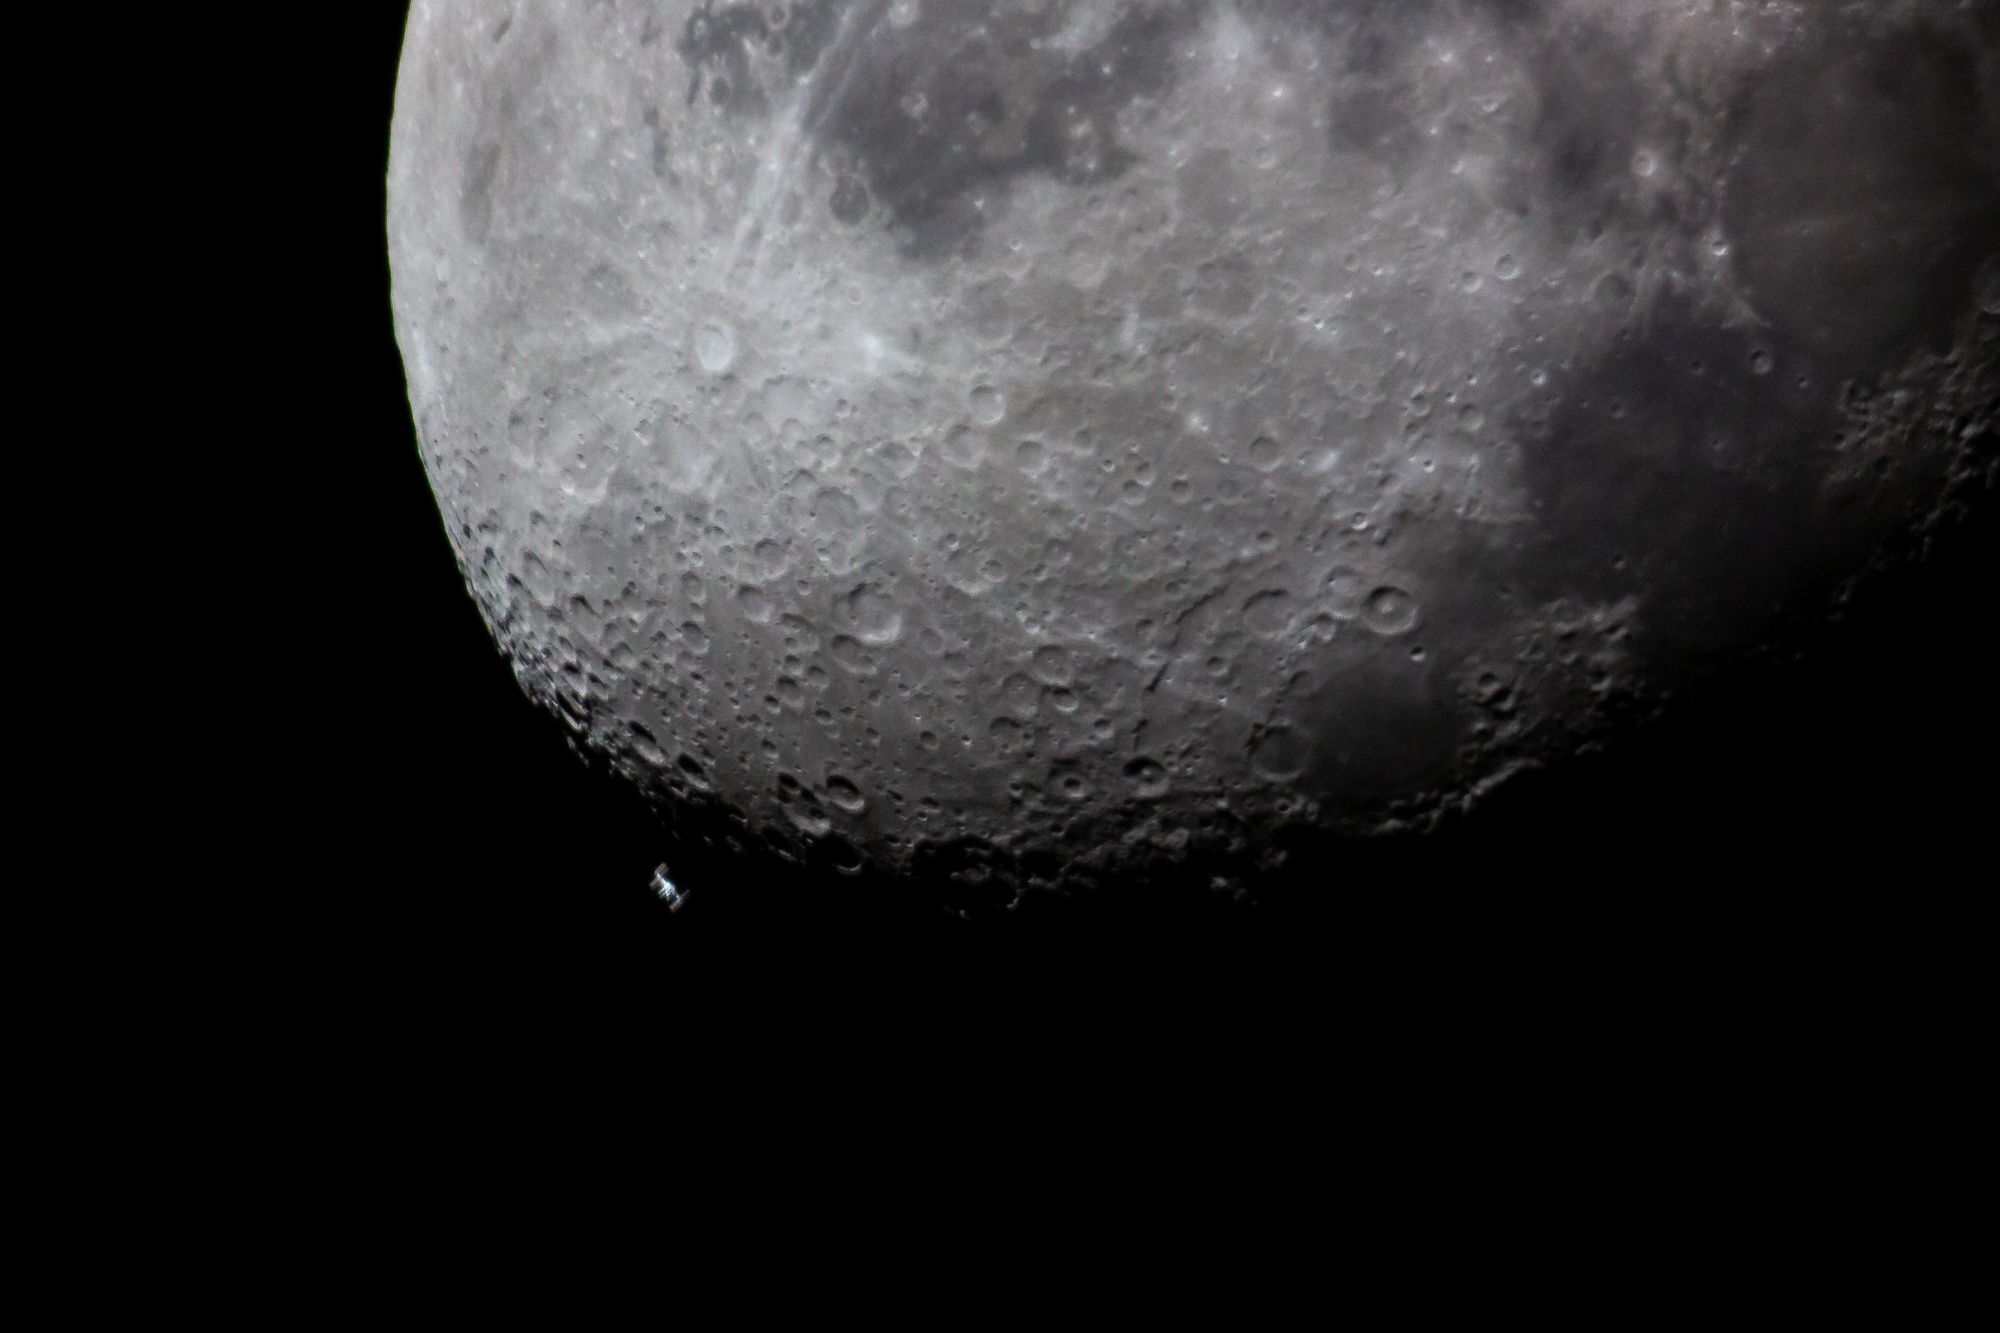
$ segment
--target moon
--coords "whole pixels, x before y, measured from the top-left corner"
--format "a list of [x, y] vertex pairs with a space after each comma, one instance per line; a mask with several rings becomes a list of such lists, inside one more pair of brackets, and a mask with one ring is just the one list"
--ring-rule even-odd
[[777, 857], [894, 876], [974, 868], [1009, 891], [1136, 880], [1194, 859], [1248, 883], [1291, 835], [1428, 828], [1522, 772], [1617, 739], [1728, 663], [1826, 617], [1873, 566], [1924, 537], [1984, 475], [2000, 388], [2000, 12], [1936, 0], [1853, 7], [1563, 0], [784, 0], [416, 0], [407, 27], [390, 147], [388, 227], [395, 324], [424, 462], [470, 591], [523, 687], [676, 819]]

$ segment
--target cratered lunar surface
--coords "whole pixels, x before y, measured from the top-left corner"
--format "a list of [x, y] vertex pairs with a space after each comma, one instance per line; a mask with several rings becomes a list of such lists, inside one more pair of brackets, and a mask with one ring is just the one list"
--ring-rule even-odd
[[974, 846], [1001, 877], [1098, 882], [1203, 851], [1249, 865], [1286, 830], [1362, 831], [1425, 822], [1514, 772], [1624, 729], [1719, 663], [1826, 613], [1849, 581], [1936, 516], [1992, 436], [2000, 283], [2000, 9], [1977, 4], [1571, 0], [775, 0], [415, 0], [398, 85], [388, 185], [394, 312], [425, 464], [472, 593], [527, 690], [662, 802], [789, 855], [908, 871], [932, 848]]

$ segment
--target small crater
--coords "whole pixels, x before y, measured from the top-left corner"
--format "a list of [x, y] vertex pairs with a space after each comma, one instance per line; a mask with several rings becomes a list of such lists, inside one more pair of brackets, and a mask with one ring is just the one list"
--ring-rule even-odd
[[877, 670], [874, 658], [858, 640], [847, 634], [834, 637], [830, 647], [831, 656], [837, 665], [850, 674], [857, 676], [873, 676]]
[[836, 599], [834, 606], [834, 621], [862, 643], [880, 645], [892, 643], [900, 637], [902, 630], [902, 614], [892, 596], [879, 584], [867, 583]]
[[1145, 757], [1131, 759], [1124, 767], [1124, 774], [1132, 782], [1137, 793], [1142, 798], [1152, 799], [1164, 795], [1170, 784], [1166, 769], [1155, 760]]
[[986, 438], [984, 434], [961, 423], [949, 429], [939, 451], [946, 461], [957, 467], [969, 470], [976, 469], [984, 459], [986, 452]]
[[822, 839], [817, 848], [818, 855], [837, 872], [843, 875], [850, 876], [858, 874], [863, 867], [864, 859], [862, 852], [838, 834], [830, 834]]
[[1080, 243], [1071, 249], [1064, 275], [1072, 285], [1084, 290], [1092, 290], [1102, 284], [1109, 270], [1110, 256], [1098, 242]]
[[1418, 619], [1418, 604], [1409, 593], [1398, 587], [1383, 585], [1371, 592], [1364, 606], [1363, 618], [1369, 630], [1384, 636], [1400, 635], [1414, 628]]
[[868, 197], [866, 189], [860, 180], [851, 175], [842, 175], [837, 181], [829, 198], [828, 207], [835, 218], [845, 224], [852, 225], [860, 222], [866, 217], [868, 210]]
[[968, 403], [971, 416], [976, 423], [989, 426], [997, 423], [1004, 417], [1006, 410], [1004, 395], [992, 386], [983, 384], [974, 388], [969, 394]]
[[697, 358], [704, 370], [714, 374], [724, 373], [733, 364], [736, 348], [733, 332], [725, 325], [711, 324], [702, 327], [697, 333], [695, 339], [695, 349]]
[[1274, 638], [1282, 634], [1291, 622], [1293, 609], [1291, 596], [1285, 589], [1269, 589], [1257, 593], [1247, 600], [1243, 609], [1244, 624], [1253, 633], [1265, 638]]
[[737, 592], [738, 605], [745, 618], [756, 624], [769, 624], [773, 617], [774, 606], [761, 588], [754, 585], [742, 585]]
[[1280, 780], [1292, 779], [1304, 772], [1311, 760], [1312, 746], [1305, 734], [1288, 727], [1276, 727], [1264, 731], [1256, 740], [1252, 748], [1251, 762], [1255, 771], [1265, 777]]
[[859, 814], [868, 803], [856, 784], [844, 776], [836, 774], [827, 779], [825, 785], [826, 800], [841, 810], [851, 814]]
[[795, 802], [784, 805], [784, 813], [792, 824], [810, 837], [821, 838], [831, 831], [832, 821], [823, 808], [812, 802]]
[[1604, 274], [1593, 287], [1593, 298], [1598, 305], [1608, 310], [1622, 310], [1630, 307], [1635, 294], [1632, 283], [1622, 273], [1613, 272]]
[[1490, 670], [1482, 673], [1476, 681], [1475, 694], [1481, 706], [1498, 715], [1504, 716], [1513, 712], [1514, 702], [1513, 688], [1510, 683], [1498, 673]]

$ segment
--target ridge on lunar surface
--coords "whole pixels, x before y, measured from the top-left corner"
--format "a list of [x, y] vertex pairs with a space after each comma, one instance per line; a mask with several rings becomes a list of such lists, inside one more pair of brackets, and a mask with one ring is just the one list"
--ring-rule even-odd
[[1711, 668], [1828, 611], [1849, 581], [1940, 513], [2000, 399], [2000, 13], [1944, 0], [1847, 6], [1590, 0], [812, 0], [767, 4], [415, 0], [396, 98], [388, 218], [396, 319], [424, 461], [471, 591], [526, 689], [672, 811], [699, 811], [779, 854], [896, 872], [968, 845], [1009, 881], [1097, 882], [1207, 851], [1253, 867], [1288, 827], [1352, 833], [1425, 822], [1518, 772], [1642, 721]]

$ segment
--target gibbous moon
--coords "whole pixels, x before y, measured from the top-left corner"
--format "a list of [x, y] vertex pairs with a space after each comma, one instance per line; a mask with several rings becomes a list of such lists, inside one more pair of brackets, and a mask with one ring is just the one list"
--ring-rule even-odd
[[388, 188], [394, 314], [425, 465], [472, 594], [525, 689], [674, 813], [785, 855], [901, 874], [939, 848], [968, 849], [1001, 882], [1102, 883], [1199, 854], [1249, 869], [1287, 831], [1420, 827], [1522, 769], [1615, 737], [1724, 662], [1825, 615], [1852, 580], [1935, 518], [1975, 468], [2000, 395], [2000, 10], [1942, 0], [1853, 5], [1659, 0], [415, 0], [397, 90]]

